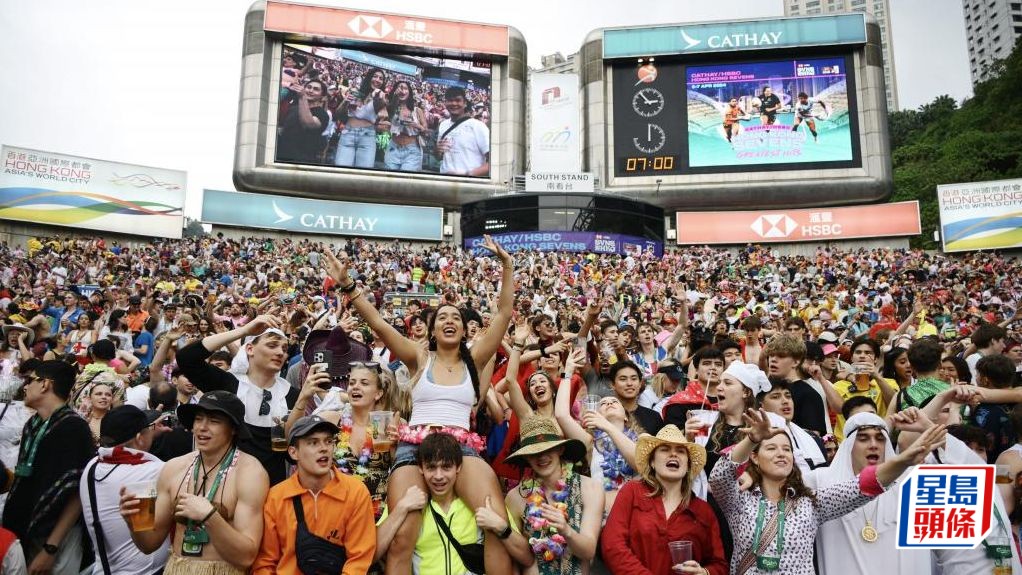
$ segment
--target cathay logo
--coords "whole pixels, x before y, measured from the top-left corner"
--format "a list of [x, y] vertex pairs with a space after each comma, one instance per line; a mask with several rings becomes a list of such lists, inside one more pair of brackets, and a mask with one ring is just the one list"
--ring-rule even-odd
[[751, 224], [750, 228], [759, 236], [765, 238], [784, 238], [789, 236], [797, 229], [798, 225], [796, 221], [785, 214], [772, 214], [768, 215], [761, 215]]
[[289, 215], [279, 208], [274, 200], [272, 203], [272, 207], [278, 218], [274, 223], [281, 223], [293, 219], [294, 216]]
[[701, 40], [693, 38], [686, 33], [684, 29], [681, 29], [680, 32], [682, 38], [687, 44], [684, 49], [690, 49], [701, 43]]

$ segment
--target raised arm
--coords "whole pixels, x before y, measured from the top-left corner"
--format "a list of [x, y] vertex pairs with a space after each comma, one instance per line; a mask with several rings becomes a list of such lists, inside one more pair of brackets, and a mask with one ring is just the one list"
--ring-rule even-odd
[[381, 338], [394, 357], [406, 365], [412, 374], [418, 371], [420, 355], [422, 348], [416, 343], [397, 332], [379, 313], [375, 306], [362, 297], [363, 292], [355, 288], [354, 280], [349, 276], [348, 257], [343, 254], [339, 260], [329, 249], [324, 251], [324, 264], [328, 273], [337, 283], [341, 292], [349, 294], [351, 304], [359, 314], [366, 322]]
[[521, 421], [533, 414], [533, 410], [527, 401], [518, 381], [518, 374], [520, 366], [522, 353], [528, 332], [527, 327], [527, 320], [523, 315], [516, 326], [514, 343], [512, 345], [505, 378], [507, 382], [510, 406]]
[[592, 436], [571, 416], [571, 382], [572, 376], [578, 364], [585, 361], [584, 350], [575, 350], [569, 358], [565, 367], [565, 374], [559, 383], [555, 403], [555, 417], [566, 438], [581, 440], [586, 446], [588, 450], [592, 445]]
[[478, 369], [482, 369], [485, 365], [496, 352], [511, 321], [514, 309], [514, 286], [513, 273], [514, 263], [512, 257], [488, 235], [484, 235], [486, 242], [483, 247], [494, 253], [502, 262], [502, 275], [500, 292], [496, 312], [492, 318], [490, 326], [483, 337], [476, 341], [470, 351]]

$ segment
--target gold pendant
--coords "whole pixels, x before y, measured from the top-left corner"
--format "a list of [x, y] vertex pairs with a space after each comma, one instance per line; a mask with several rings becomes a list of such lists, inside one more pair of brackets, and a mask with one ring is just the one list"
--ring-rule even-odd
[[868, 520], [866, 524], [861, 531], [861, 536], [863, 540], [869, 543], [875, 543], [878, 539], [878, 533]]

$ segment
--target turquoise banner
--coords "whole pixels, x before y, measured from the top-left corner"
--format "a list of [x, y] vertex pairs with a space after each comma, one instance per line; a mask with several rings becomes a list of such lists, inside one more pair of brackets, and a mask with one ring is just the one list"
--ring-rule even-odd
[[603, 53], [605, 59], [673, 54], [687, 54], [848, 44], [862, 44], [866, 42], [865, 14], [855, 13], [799, 18], [783, 18], [763, 20], [698, 24], [642, 28], [608, 29], [603, 32]]
[[401, 206], [306, 199], [281, 196], [205, 189], [203, 194], [202, 219], [204, 223], [278, 230], [306, 233], [438, 241], [442, 239], [443, 223], [443, 208]]

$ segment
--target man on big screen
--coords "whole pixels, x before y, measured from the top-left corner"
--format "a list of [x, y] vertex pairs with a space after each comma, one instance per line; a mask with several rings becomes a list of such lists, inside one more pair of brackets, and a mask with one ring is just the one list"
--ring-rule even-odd
[[445, 106], [451, 117], [442, 121], [439, 126], [436, 153], [441, 160], [440, 173], [450, 175], [475, 176], [489, 176], [489, 131], [484, 123], [472, 117], [465, 90], [460, 87], [454, 86], [447, 89], [444, 97]]

